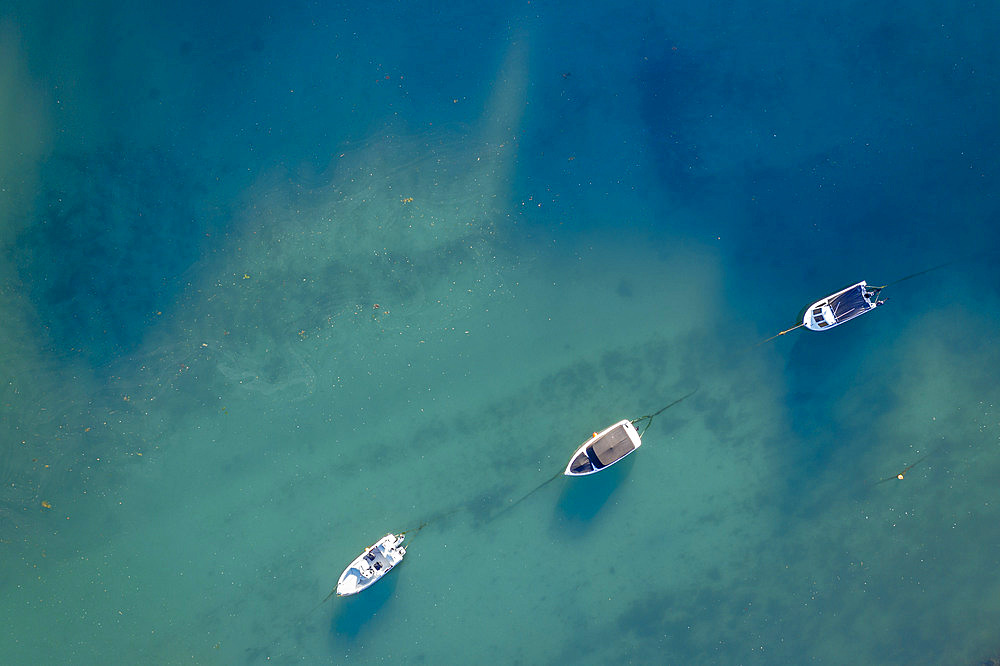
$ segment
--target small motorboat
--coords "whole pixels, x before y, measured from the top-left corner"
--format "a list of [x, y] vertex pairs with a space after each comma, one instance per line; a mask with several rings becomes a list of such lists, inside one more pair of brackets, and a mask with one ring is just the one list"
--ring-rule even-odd
[[389, 533], [367, 549], [360, 555], [344, 570], [337, 584], [336, 592], [338, 596], [346, 596], [355, 594], [364, 590], [381, 578], [403, 559], [406, 551], [402, 544], [406, 535]]
[[615, 424], [594, 435], [576, 450], [570, 460], [564, 472], [565, 475], [578, 476], [593, 474], [617, 462], [637, 449], [641, 444], [640, 436], [632, 422], [626, 419]]
[[846, 322], [874, 309], [885, 302], [877, 299], [882, 287], [870, 287], [866, 281], [862, 281], [814, 303], [806, 309], [803, 318], [802, 324], [811, 330], [817, 331], [826, 330]]

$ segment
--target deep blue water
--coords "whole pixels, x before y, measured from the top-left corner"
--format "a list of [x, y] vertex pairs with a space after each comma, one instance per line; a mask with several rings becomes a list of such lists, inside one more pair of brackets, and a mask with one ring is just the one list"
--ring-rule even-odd
[[[12, 2], [0, 9], [0, 354], [5, 380], [0, 403], [0, 534], [5, 663], [197, 663], [473, 663], [975, 663], [1000, 658], [996, 476], [1000, 471], [998, 396], [1000, 92], [1000, 10], [988, 3], [636, 5], [532, 3], [490, 8], [403, 3], [341, 6], [174, 3], [127, 8], [110, 5]], [[697, 393], [657, 418], [636, 455], [590, 479], [557, 479], [508, 512], [498, 513], [551, 476], [589, 432], [657, 409], [696, 388]], [[403, 565], [363, 596], [320, 604], [346, 563], [380, 535], [425, 523]], [[764, 344], [813, 300], [861, 279], [888, 286], [886, 307], [826, 333], [797, 330]]]

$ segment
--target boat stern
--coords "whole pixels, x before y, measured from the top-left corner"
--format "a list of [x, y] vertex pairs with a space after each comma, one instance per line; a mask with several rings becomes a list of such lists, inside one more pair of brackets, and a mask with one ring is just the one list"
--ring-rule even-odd
[[817, 331], [826, 330], [851, 320], [875, 308], [881, 303], [878, 299], [878, 295], [882, 288], [871, 288], [866, 281], [861, 281], [816, 302], [807, 308], [803, 317], [802, 324], [811, 330]]
[[595, 473], [616, 462], [638, 448], [641, 444], [641, 439], [632, 422], [626, 419], [615, 424], [594, 435], [573, 454], [563, 475], [574, 476], [581, 476]]
[[403, 542], [406, 534], [398, 534], [389, 533], [367, 549], [352, 562], [342, 574], [338, 582], [336, 590], [338, 596], [348, 596], [362, 591], [378, 580], [402, 560], [406, 552]]

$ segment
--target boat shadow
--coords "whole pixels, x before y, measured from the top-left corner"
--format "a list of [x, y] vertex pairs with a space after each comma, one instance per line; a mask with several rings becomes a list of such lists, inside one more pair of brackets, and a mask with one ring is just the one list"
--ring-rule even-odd
[[630, 457], [598, 473], [582, 477], [567, 479], [556, 506], [555, 523], [563, 527], [568, 533], [579, 534], [582, 528], [593, 520], [631, 471], [634, 464], [634, 458]]
[[395, 593], [397, 576], [389, 575], [361, 593], [351, 596], [336, 598], [337, 607], [331, 619], [330, 632], [340, 637], [350, 640], [356, 639], [361, 632], [374, 621], [379, 612]]

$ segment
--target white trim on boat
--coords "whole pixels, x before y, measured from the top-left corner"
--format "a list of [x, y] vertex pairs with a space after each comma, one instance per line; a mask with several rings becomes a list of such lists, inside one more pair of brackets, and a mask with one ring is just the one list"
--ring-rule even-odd
[[874, 309], [883, 303], [877, 298], [882, 288], [869, 286], [866, 281], [861, 281], [813, 303], [804, 312], [802, 324], [810, 330], [820, 331], [835, 327]]
[[638, 448], [641, 444], [641, 439], [632, 422], [626, 419], [608, 427], [600, 432], [596, 433], [573, 453], [563, 474], [570, 476], [581, 476], [595, 473], [617, 462]]
[[380, 579], [397, 564], [402, 560], [407, 550], [402, 546], [405, 535], [389, 533], [359, 555], [344, 571], [338, 581], [336, 589], [338, 596], [347, 596], [363, 591]]

